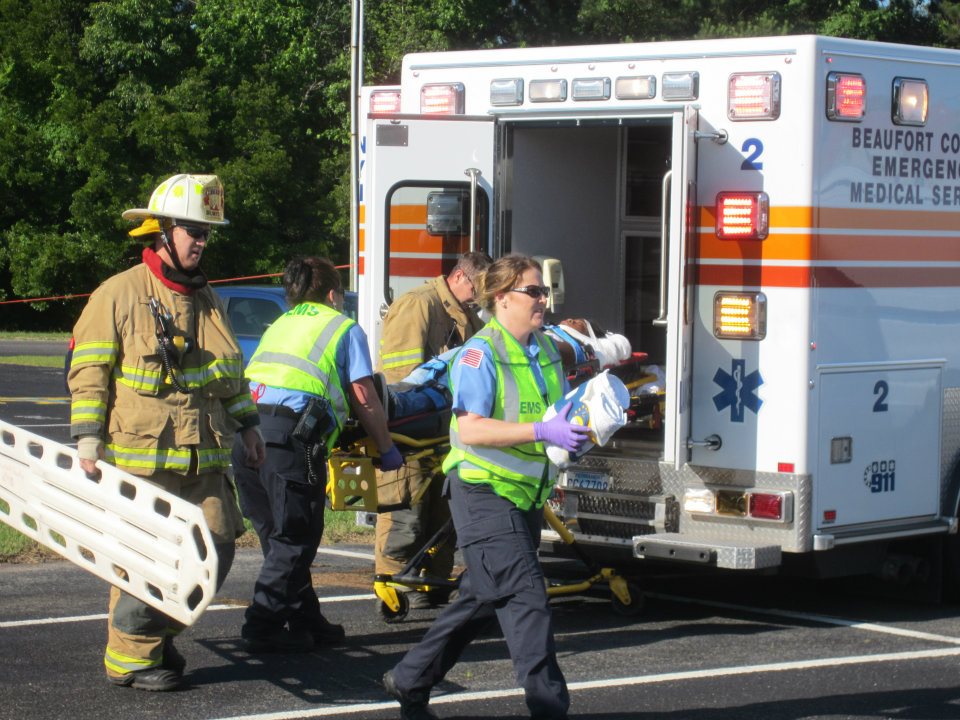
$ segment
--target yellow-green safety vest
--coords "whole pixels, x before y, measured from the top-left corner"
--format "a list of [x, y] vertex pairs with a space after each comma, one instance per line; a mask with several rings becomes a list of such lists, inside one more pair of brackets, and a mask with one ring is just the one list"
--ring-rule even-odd
[[[496, 361], [497, 389], [491, 417], [500, 420], [523, 423], [540, 421], [547, 407], [560, 399], [563, 394], [561, 358], [556, 345], [543, 333], [534, 331], [533, 335], [540, 348], [537, 359], [547, 390], [545, 399], [537, 382], [530, 359], [522, 345], [494, 318], [469, 343], [479, 340], [489, 344]], [[451, 450], [443, 464], [444, 473], [459, 465], [459, 477], [466, 482], [481, 482], [490, 484], [496, 494], [510, 501], [523, 511], [543, 505], [551, 491], [558, 470], [548, 461], [543, 443], [534, 442], [508, 447], [496, 447], [465, 444], [460, 438], [456, 415], [451, 420]], [[462, 467], [463, 460], [476, 467]]]
[[265, 332], [246, 370], [246, 378], [270, 387], [288, 389], [326, 398], [330, 404], [338, 428], [327, 441], [328, 448], [332, 448], [349, 416], [349, 404], [336, 366], [336, 352], [340, 339], [356, 322], [327, 305], [305, 301], [283, 314]]

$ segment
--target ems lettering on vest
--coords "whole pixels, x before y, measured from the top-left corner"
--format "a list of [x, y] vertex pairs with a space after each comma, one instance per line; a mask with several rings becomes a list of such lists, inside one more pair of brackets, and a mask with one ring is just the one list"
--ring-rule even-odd
[[544, 410], [542, 403], [536, 402], [521, 401], [519, 407], [521, 414], [526, 414], [531, 415], [542, 414]]

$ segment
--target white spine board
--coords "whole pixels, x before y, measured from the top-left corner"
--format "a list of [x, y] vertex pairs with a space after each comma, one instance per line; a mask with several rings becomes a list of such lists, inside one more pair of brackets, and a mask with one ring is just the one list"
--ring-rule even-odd
[[217, 559], [213, 540], [200, 508], [147, 481], [99, 461], [100, 479], [90, 480], [82, 470], [75, 450], [4, 422], [0, 421], [0, 519], [25, 535], [185, 625], [193, 624], [211, 601], [216, 591]]

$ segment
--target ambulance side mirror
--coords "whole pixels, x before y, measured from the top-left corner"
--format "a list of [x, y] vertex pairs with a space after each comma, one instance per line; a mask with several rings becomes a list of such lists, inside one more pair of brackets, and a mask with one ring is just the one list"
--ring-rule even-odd
[[552, 313], [557, 313], [564, 303], [564, 282], [562, 266], [559, 259], [543, 256], [534, 256], [535, 260], [541, 264], [544, 284], [552, 289], [547, 302], [547, 310]]

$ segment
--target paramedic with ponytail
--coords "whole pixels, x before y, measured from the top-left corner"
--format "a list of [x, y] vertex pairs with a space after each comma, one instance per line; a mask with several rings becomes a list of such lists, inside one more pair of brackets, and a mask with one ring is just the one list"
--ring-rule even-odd
[[241, 508], [259, 536], [264, 561], [254, 588], [253, 601], [246, 611], [241, 636], [248, 652], [302, 652], [341, 642], [346, 635], [342, 626], [329, 622], [321, 613], [310, 570], [323, 534], [327, 455], [352, 411], [377, 445], [384, 470], [398, 469], [404, 461], [389, 435], [385, 416], [372, 382], [373, 371], [366, 336], [357, 323], [341, 313], [345, 294], [337, 271], [331, 261], [316, 256], [291, 260], [284, 271], [283, 283], [290, 310], [275, 321], [264, 334], [245, 372], [255, 399], [267, 448], [267, 459], [259, 469], [246, 466], [238, 450], [233, 455]]
[[480, 304], [495, 317], [461, 348], [450, 369], [454, 416], [451, 422], [451, 451], [444, 462], [445, 487], [466, 569], [462, 576], [457, 599], [443, 611], [421, 641], [383, 679], [386, 692], [400, 702], [402, 719], [436, 718], [428, 706], [431, 688], [445, 677], [463, 651], [495, 615], [504, 634], [519, 684], [523, 687], [531, 718], [566, 719], [569, 701], [565, 680], [557, 662], [545, 580], [537, 557], [544, 506], [558, 472], [547, 459], [544, 443], [552, 443], [575, 453], [587, 438], [587, 428], [566, 421], [569, 404], [549, 422], [539, 421], [546, 409], [569, 391], [556, 345], [541, 332], [549, 289], [544, 287], [540, 265], [526, 256], [510, 255], [498, 259], [481, 278]]

